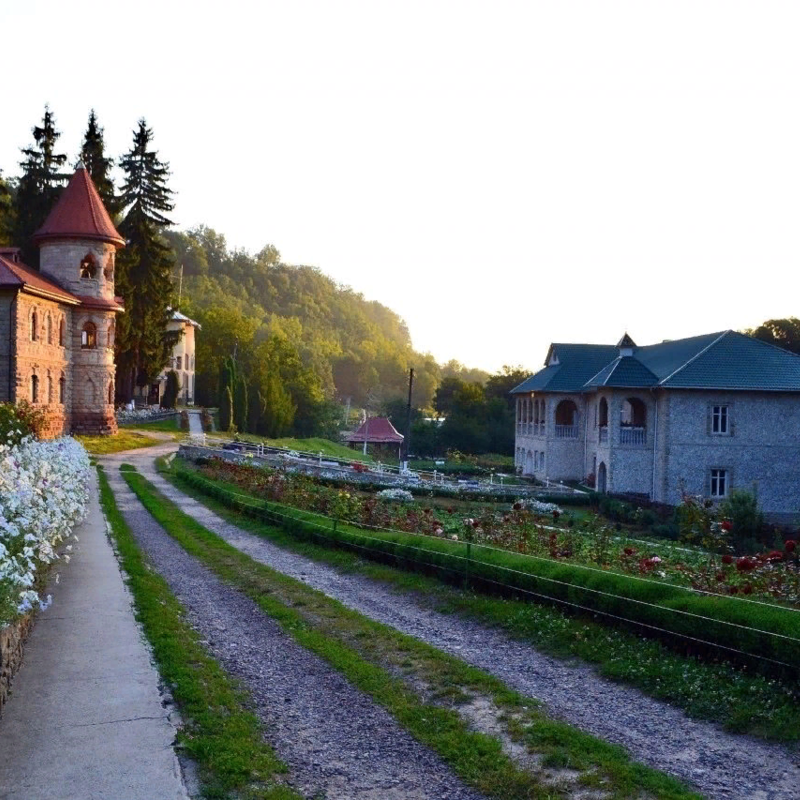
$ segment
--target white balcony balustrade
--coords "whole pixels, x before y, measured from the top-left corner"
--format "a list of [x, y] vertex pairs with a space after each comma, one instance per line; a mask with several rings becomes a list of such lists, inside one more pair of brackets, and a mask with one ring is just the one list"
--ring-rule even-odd
[[578, 425], [557, 425], [555, 427], [555, 439], [578, 439]]
[[624, 426], [620, 428], [620, 444], [631, 445], [646, 445], [646, 428], [642, 427], [634, 427]]

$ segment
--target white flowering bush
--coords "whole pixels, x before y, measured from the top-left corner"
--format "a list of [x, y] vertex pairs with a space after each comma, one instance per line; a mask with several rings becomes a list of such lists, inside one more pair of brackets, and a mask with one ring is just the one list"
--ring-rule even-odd
[[554, 512], [563, 513], [561, 508], [557, 504], [539, 501], [530, 499], [531, 500], [518, 500], [514, 505], [515, 510], [519, 506], [528, 510], [534, 513], [543, 514], [551, 514]]
[[406, 490], [395, 488], [391, 488], [378, 491], [376, 495], [377, 499], [394, 501], [407, 502], [413, 501], [413, 496], [411, 492]]
[[56, 547], [70, 536], [72, 527], [85, 516], [88, 498], [89, 458], [84, 448], [73, 438], [63, 438], [52, 441], [38, 441], [29, 436], [16, 443], [0, 445], [0, 627], [18, 615], [38, 606], [45, 608], [49, 601], [41, 598], [36, 590], [37, 576], [45, 566], [58, 558]]

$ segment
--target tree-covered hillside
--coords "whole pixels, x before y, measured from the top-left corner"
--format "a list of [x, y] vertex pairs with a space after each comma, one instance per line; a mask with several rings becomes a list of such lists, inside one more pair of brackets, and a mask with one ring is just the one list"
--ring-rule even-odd
[[266, 342], [296, 356], [303, 367], [313, 370], [320, 392], [358, 406], [371, 405], [376, 411], [385, 401], [405, 395], [409, 366], [415, 366], [415, 405], [430, 408], [440, 377], [440, 369], [431, 355], [415, 353], [404, 321], [392, 310], [332, 280], [313, 267], [284, 265], [275, 247], [268, 245], [255, 255], [228, 248], [224, 236], [205, 226], [185, 232], [170, 232], [166, 234], [183, 269], [181, 309], [203, 324], [203, 333], [198, 339], [198, 402], [213, 403], [217, 396], [219, 371], [223, 359], [237, 349], [237, 359], [250, 361]]

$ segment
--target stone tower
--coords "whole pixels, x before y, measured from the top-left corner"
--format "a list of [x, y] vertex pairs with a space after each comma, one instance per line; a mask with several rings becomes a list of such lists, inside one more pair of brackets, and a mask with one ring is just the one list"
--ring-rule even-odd
[[123, 310], [120, 300], [115, 297], [114, 278], [116, 251], [126, 243], [116, 229], [86, 169], [81, 163], [43, 225], [33, 237], [40, 250], [40, 270], [43, 275], [51, 278], [81, 301], [71, 310], [69, 330], [71, 356], [69, 368], [71, 427], [73, 433], [116, 433], [116, 421], [114, 411], [114, 338], [116, 314]]

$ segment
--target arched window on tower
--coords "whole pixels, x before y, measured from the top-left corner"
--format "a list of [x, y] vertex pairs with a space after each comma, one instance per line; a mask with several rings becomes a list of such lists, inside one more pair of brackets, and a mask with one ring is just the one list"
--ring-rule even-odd
[[81, 349], [94, 349], [97, 345], [97, 335], [96, 326], [90, 322], [86, 322], [83, 327], [81, 333]]
[[65, 345], [65, 322], [63, 317], [59, 320], [58, 342], [59, 346], [64, 347]]
[[31, 312], [30, 321], [30, 340], [35, 342], [38, 338], [38, 315], [35, 309]]
[[108, 387], [108, 404], [113, 406], [114, 400], [114, 382], [110, 380]]
[[31, 403], [39, 403], [39, 379], [36, 374], [32, 374], [30, 381], [30, 399]]
[[93, 254], [87, 253], [80, 262], [80, 277], [90, 279], [94, 278], [96, 274], [96, 262]]
[[104, 275], [107, 280], [113, 280], [114, 268], [114, 254], [113, 249], [108, 255], [105, 266], [104, 271]]
[[59, 381], [59, 403], [63, 405], [65, 403], [66, 391], [66, 381], [63, 374]]

